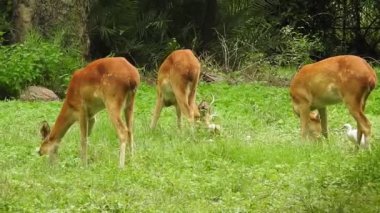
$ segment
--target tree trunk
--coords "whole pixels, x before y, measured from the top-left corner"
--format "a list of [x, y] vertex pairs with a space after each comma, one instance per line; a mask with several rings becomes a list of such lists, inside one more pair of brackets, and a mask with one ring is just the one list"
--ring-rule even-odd
[[33, 0], [13, 0], [13, 18], [12, 16], [13, 22], [13, 26], [14, 30], [12, 34], [12, 41], [15, 42], [19, 42], [24, 40], [27, 33], [31, 30], [33, 25], [32, 22], [34, 11], [35, 5], [35, 1]]
[[32, 29], [39, 31], [43, 35], [47, 37], [53, 36], [57, 32], [64, 32], [64, 37], [65, 45], [79, 49], [84, 56], [88, 56], [89, 40], [87, 29], [87, 21], [89, 4], [89, 0], [14, 0], [13, 26], [15, 30], [13, 34], [13, 42], [19, 42], [24, 40], [27, 33]]

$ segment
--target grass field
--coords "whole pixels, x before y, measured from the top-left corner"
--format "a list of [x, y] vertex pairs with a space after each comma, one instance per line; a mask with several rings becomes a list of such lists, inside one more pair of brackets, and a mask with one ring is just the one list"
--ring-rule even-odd
[[37, 156], [35, 150], [41, 142], [39, 132], [40, 122], [46, 120], [53, 124], [61, 106], [61, 102], [40, 102], [28, 103], [16, 101], [0, 102], [0, 212], [71, 212], [75, 211], [94, 212], [102, 211], [119, 212], [380, 212], [380, 150], [378, 146], [380, 139], [380, 89], [375, 90], [369, 98], [366, 111], [373, 125], [372, 151], [356, 151], [354, 147], [345, 137], [341, 128], [345, 122], [355, 124], [345, 108], [339, 105], [328, 108], [330, 139], [317, 142], [303, 142], [299, 140], [299, 120], [293, 115], [287, 88], [279, 88], [254, 84], [233, 85], [221, 84], [200, 84], [198, 99], [215, 96], [216, 123], [222, 126], [221, 135], [214, 135], [201, 128], [193, 132], [187, 127], [181, 131], [176, 128], [174, 107], [164, 109], [156, 130], [152, 131], [148, 128], [155, 101], [154, 87], [143, 84], [139, 89], [135, 106], [134, 134], [137, 152], [124, 169], [118, 169], [118, 142], [116, 134], [105, 112], [99, 113], [90, 141], [89, 153], [90, 161], [88, 168], [81, 166], [79, 153], [80, 149], [78, 124], [73, 126], [62, 141], [59, 152], [59, 161], [53, 166], [49, 164], [47, 158]]

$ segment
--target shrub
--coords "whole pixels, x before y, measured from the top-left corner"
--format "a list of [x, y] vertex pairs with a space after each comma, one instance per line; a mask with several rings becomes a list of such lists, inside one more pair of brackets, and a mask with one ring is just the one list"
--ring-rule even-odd
[[223, 71], [229, 72], [234, 71], [248, 72], [260, 74], [260, 72], [271, 72], [274, 68], [279, 66], [294, 67], [311, 62], [310, 55], [312, 51], [318, 51], [322, 49], [320, 41], [316, 38], [299, 33], [290, 26], [286, 26], [279, 30], [266, 24], [260, 24], [253, 21], [252, 23], [248, 21], [247, 23], [234, 31], [233, 34], [225, 34], [217, 33], [219, 41], [214, 46], [213, 50], [216, 61], [220, 62]]
[[277, 44], [273, 47], [275, 48], [270, 51], [273, 54], [271, 62], [277, 65], [284, 66], [298, 66], [301, 64], [311, 63], [310, 55], [311, 51], [319, 51], [323, 48], [320, 42], [317, 38], [313, 38], [307, 35], [303, 35], [300, 33], [296, 32], [293, 28], [289, 26], [284, 26], [280, 31], [280, 32], [273, 41]]
[[4, 98], [17, 97], [22, 89], [29, 85], [41, 85], [49, 88], [61, 95], [64, 93], [66, 85], [73, 71], [82, 65], [80, 53], [69, 48], [64, 49], [61, 45], [62, 41], [62, 34], [57, 34], [53, 40], [46, 40], [36, 33], [33, 32], [29, 34], [24, 42], [6, 46], [0, 46], [0, 98]]

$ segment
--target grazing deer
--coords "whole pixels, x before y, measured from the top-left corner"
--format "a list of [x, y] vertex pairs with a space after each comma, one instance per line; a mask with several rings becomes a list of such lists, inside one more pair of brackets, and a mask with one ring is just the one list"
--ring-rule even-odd
[[220, 134], [221, 129], [220, 125], [212, 123], [213, 117], [217, 115], [213, 114], [212, 113], [212, 106], [215, 100], [213, 95], [212, 97], [212, 100], [210, 104], [207, 102], [203, 100], [198, 106], [198, 109], [200, 113], [200, 117], [206, 126], [209, 131], [215, 133]]
[[185, 115], [188, 119], [190, 123], [194, 123], [195, 119], [199, 119], [201, 115], [200, 114], [199, 109], [195, 102], [197, 85], [200, 77], [200, 63], [191, 50], [186, 49], [184, 50], [177, 50], [173, 52], [167, 57], [159, 68], [157, 80], [157, 100], [150, 127], [155, 128], [162, 109], [162, 108], [174, 105], [176, 109], [178, 127], [181, 127], [181, 114]]
[[[81, 137], [81, 157], [84, 164], [87, 165], [87, 139], [90, 134], [95, 121], [94, 115], [105, 107], [108, 112], [111, 121], [116, 129], [120, 143], [120, 151], [119, 166], [123, 167], [125, 163], [125, 150], [127, 145], [131, 155], [133, 151], [133, 138], [132, 129], [134, 101], [137, 88], [140, 82], [140, 77], [136, 68], [125, 59], [120, 57], [114, 58], [105, 58], [94, 61], [83, 68], [74, 73], [68, 87], [66, 97], [60, 112], [51, 131], [47, 123], [44, 123], [41, 129], [43, 140], [38, 152], [41, 155], [49, 154], [51, 160], [55, 158], [60, 141], [73, 123], [79, 120]], [[121, 116], [123, 110], [125, 114], [126, 123], [122, 120]]]
[[326, 138], [328, 137], [327, 126], [327, 117], [326, 106], [342, 102], [346, 105], [350, 113], [356, 121], [358, 129], [357, 138], [357, 143], [359, 146], [363, 133], [366, 139], [371, 135], [371, 124], [364, 114], [364, 111], [367, 98], [376, 85], [377, 79], [376, 73], [366, 61], [360, 57], [349, 55], [331, 57], [312, 64], [303, 66], [291, 81], [290, 92], [295, 113], [300, 116], [301, 124], [301, 134], [304, 139], [310, 137], [310, 132], [313, 116], [309, 113], [313, 110], [317, 110], [319, 114], [322, 133]]

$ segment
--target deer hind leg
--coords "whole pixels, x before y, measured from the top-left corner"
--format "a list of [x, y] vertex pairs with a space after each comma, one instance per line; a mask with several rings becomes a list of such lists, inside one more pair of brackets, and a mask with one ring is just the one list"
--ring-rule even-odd
[[81, 135], [81, 157], [83, 165], [87, 166], [88, 159], [87, 156], [88, 136], [89, 134], [89, 127], [91, 126], [89, 120], [88, 111], [86, 106], [82, 106], [80, 111], [79, 114], [80, 131]]
[[[369, 138], [371, 134], [371, 125], [369, 121], [366, 116], [365, 116], [363, 111], [365, 103], [365, 100], [360, 98], [356, 98], [358, 99], [353, 99], [353, 100], [346, 103], [351, 115], [353, 116], [357, 123], [357, 130], [358, 128], [357, 135], [357, 141], [358, 147], [361, 143], [361, 140], [364, 134], [365, 139]], [[356, 101], [359, 100], [361, 101]]]
[[[187, 93], [187, 89], [186, 87], [187, 83], [183, 82], [171, 86], [173, 87], [173, 91], [175, 95], [178, 107], [180, 108], [181, 113], [185, 115], [188, 119], [190, 123], [193, 123], [194, 121], [194, 112], [189, 104], [189, 96]], [[183, 87], [184, 85], [185, 87], [185, 88]]]
[[150, 126], [151, 129], [154, 129], [156, 127], [158, 119], [159, 119], [161, 111], [162, 111], [163, 105], [164, 105], [162, 96], [159, 93], [158, 95], [155, 107], [153, 114], [152, 120]]
[[135, 94], [137, 94], [133, 91], [129, 93], [127, 97], [125, 109], [124, 108], [125, 113], [125, 117], [127, 129], [127, 139], [129, 152], [133, 155], [134, 151], [133, 128], [133, 118], [134, 106]]
[[[369, 138], [367, 138], [371, 136], [371, 124], [367, 118], [366, 117], [367, 122], [367, 126], [369, 126], [369, 131], [368, 135], [364, 140], [365, 143], [363, 144], [365, 148], [366, 147], [370, 149], [369, 142]], [[371, 90], [369, 90], [363, 97], [361, 104], [362, 108], [363, 115], [365, 116], [364, 113], [366, 105], [366, 103], [367, 99], [371, 92]]]
[[123, 168], [125, 164], [125, 158], [126, 142], [128, 135], [128, 129], [121, 117], [121, 110], [123, 106], [123, 104], [125, 100], [124, 99], [120, 99], [114, 98], [116, 99], [109, 100], [107, 101], [106, 106], [108, 112], [110, 117], [110, 119], [113, 125], [116, 130], [120, 143], [119, 164], [119, 168]]
[[198, 119], [200, 117], [200, 113], [199, 112], [198, 107], [195, 100], [196, 98], [196, 93], [197, 87], [199, 76], [197, 76], [196, 80], [191, 84], [190, 89], [188, 101], [188, 104], [190, 107], [192, 111], [193, 109], [194, 117]]
[[[358, 129], [357, 134], [357, 142], [358, 146], [362, 146], [364, 148], [369, 148], [369, 141], [368, 141], [371, 134], [371, 125], [369, 121], [364, 114], [364, 113], [360, 112], [358, 116], [360, 121], [357, 121], [357, 125]], [[362, 144], [362, 139], [363, 139], [363, 143]], [[363, 138], [364, 137], [364, 140]]]

